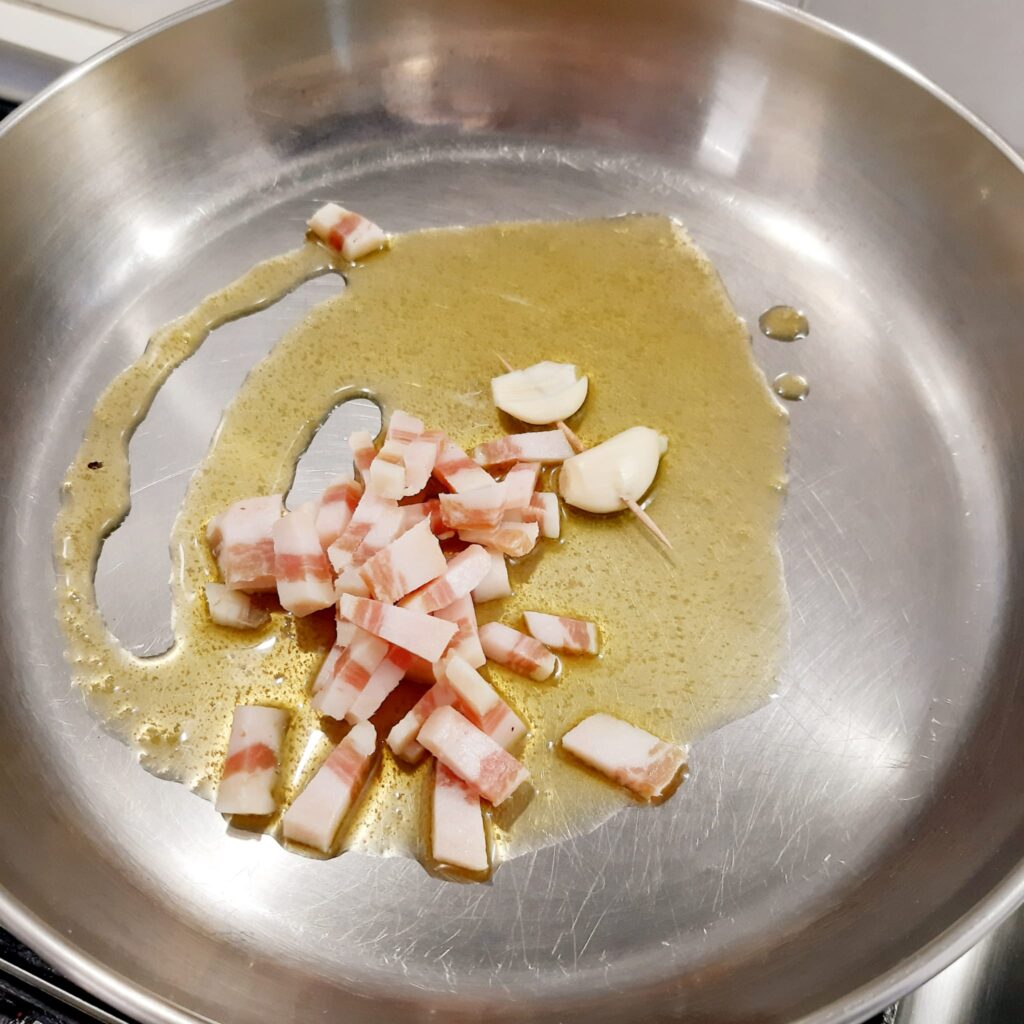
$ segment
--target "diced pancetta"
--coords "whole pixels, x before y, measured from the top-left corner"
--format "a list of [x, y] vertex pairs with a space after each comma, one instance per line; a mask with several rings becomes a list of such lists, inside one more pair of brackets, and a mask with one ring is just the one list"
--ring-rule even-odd
[[437, 538], [431, 531], [429, 521], [424, 521], [407, 531], [363, 564], [359, 572], [377, 599], [386, 603], [393, 603], [413, 591], [435, 580], [447, 571], [448, 565]]
[[438, 661], [457, 631], [456, 625], [439, 618], [373, 600], [357, 598], [350, 595], [342, 595], [339, 606], [341, 616], [356, 623], [361, 628], [431, 662]]
[[283, 513], [283, 502], [280, 493], [268, 496], [244, 499], [233, 504], [211, 520], [207, 526], [206, 537], [225, 583], [230, 589], [251, 592], [276, 590], [272, 529]]
[[357, 506], [349, 524], [336, 541], [326, 552], [335, 572], [341, 573], [347, 565], [359, 566], [397, 537], [402, 530], [403, 516], [396, 500], [380, 497], [367, 489]]
[[535, 681], [544, 681], [554, 673], [557, 667], [557, 658], [541, 642], [502, 623], [490, 622], [479, 628], [480, 643], [487, 658]]
[[400, 505], [402, 516], [402, 533], [425, 520], [429, 520], [431, 531], [440, 539], [446, 539], [454, 536], [454, 531], [443, 524], [440, 512], [440, 502], [436, 497], [422, 502]]
[[599, 647], [598, 627], [592, 622], [533, 611], [525, 611], [524, 618], [527, 628], [531, 635], [551, 649], [578, 654], [597, 654]]
[[446, 706], [433, 711], [418, 733], [417, 741], [455, 774], [496, 807], [503, 802], [530, 776], [525, 767], [494, 740], [479, 729], [452, 707]]
[[675, 779], [686, 761], [688, 750], [668, 743], [640, 728], [608, 714], [599, 713], [589, 716], [562, 737], [562, 746], [584, 762], [646, 799], [660, 797]]
[[401, 410], [394, 410], [390, 418], [386, 434], [386, 441], [391, 441], [403, 446], [408, 444], [422, 436], [425, 429], [424, 423], [420, 420]]
[[439, 495], [442, 522], [453, 530], [471, 529], [491, 530], [501, 523], [503, 510], [505, 506], [505, 484], [493, 482], [487, 486], [461, 493]]
[[228, 588], [225, 584], [215, 583], [206, 583], [205, 592], [211, 620], [217, 624], [238, 629], [253, 629], [263, 625], [269, 620], [269, 612], [254, 605], [251, 596], [244, 592]]
[[379, 226], [362, 215], [346, 209], [334, 203], [327, 203], [315, 212], [307, 223], [310, 230], [330, 248], [339, 253], [346, 260], [352, 262], [381, 249], [387, 244], [387, 237]]
[[398, 499], [414, 495], [423, 489], [430, 478], [437, 456], [441, 437], [434, 432], [425, 433], [424, 424], [419, 420], [400, 410], [396, 410], [391, 417], [384, 444], [370, 472], [370, 485], [381, 495]]
[[393, 645], [387, 655], [376, 668], [365, 685], [349, 707], [345, 715], [346, 720], [353, 723], [367, 720], [378, 711], [384, 701], [402, 680], [413, 656], [408, 652]]
[[277, 808], [275, 789], [278, 773], [280, 750], [289, 719], [288, 712], [279, 708], [254, 705], [236, 707], [215, 807], [221, 814], [268, 815]]
[[537, 483], [540, 470], [539, 463], [518, 463], [511, 468], [504, 478], [504, 509], [509, 510], [527, 508], [531, 503]]
[[370, 469], [377, 455], [377, 450], [374, 445], [372, 436], [367, 431], [357, 431], [351, 434], [348, 441], [353, 457], [354, 467], [364, 485], [368, 482]]
[[327, 487], [320, 497], [317, 504], [316, 527], [322, 548], [326, 551], [329, 546], [334, 543], [348, 524], [363, 492], [363, 486], [350, 477], [344, 477], [335, 481]]
[[481, 604], [493, 600], [510, 596], [512, 593], [505, 556], [501, 553], [496, 551], [489, 551], [491, 563], [488, 573], [473, 590], [472, 595], [475, 604]]
[[285, 838], [325, 852], [329, 851], [342, 821], [354, 803], [366, 780], [376, 749], [376, 731], [370, 723], [364, 722], [354, 726], [328, 756], [282, 817], [282, 831]]
[[563, 433], [559, 430], [549, 430], [510, 435], [491, 441], [477, 447], [473, 452], [474, 459], [479, 465], [488, 467], [505, 465], [516, 462], [534, 462], [548, 464], [557, 464], [575, 455], [574, 451]]
[[391, 442], [386, 442], [370, 466], [367, 488], [382, 498], [400, 499], [405, 494], [405, 470], [400, 453], [396, 452]]
[[313, 707], [321, 713], [340, 721], [346, 716], [352, 705], [368, 684], [372, 676], [391, 651], [388, 642], [359, 629], [346, 648], [333, 657], [333, 651], [329, 655], [314, 684]]
[[404, 454], [405, 475], [406, 479], [405, 496], [416, 495], [425, 488], [431, 477], [439, 451], [440, 441], [424, 435], [409, 443]]
[[402, 532], [403, 514], [397, 503], [391, 502], [391, 506], [381, 512], [352, 555], [351, 564], [361, 566], [368, 560], [388, 546], [393, 541], [399, 537]]
[[480, 544], [512, 557], [523, 557], [535, 548], [539, 535], [539, 527], [537, 523], [503, 522], [498, 527], [487, 530], [463, 529], [459, 531], [459, 538], [470, 544]]
[[317, 513], [316, 502], [307, 502], [278, 520], [272, 529], [278, 597], [282, 606], [295, 615], [301, 617], [333, 604], [335, 600], [333, 575], [329, 561], [321, 545], [316, 523]]
[[489, 486], [494, 483], [493, 478], [446, 436], [442, 442], [432, 474], [453, 492], [462, 493]]
[[450, 654], [441, 663], [441, 676], [458, 696], [454, 706], [474, 725], [506, 749], [526, 732], [526, 726], [488, 682], [476, 670], [457, 654]]
[[388, 735], [386, 741], [389, 747], [396, 756], [412, 764], [419, 763], [426, 751], [416, 740], [419, 730], [430, 716], [437, 708], [454, 704], [457, 695], [445, 680], [437, 682], [427, 690], [419, 700], [391, 730]]
[[560, 535], [560, 525], [561, 521], [558, 496], [553, 492], [536, 492], [531, 498], [531, 508], [537, 509], [540, 513], [539, 523], [541, 536], [548, 539], [557, 539]]
[[312, 692], [314, 696], [327, 686], [333, 678], [336, 665], [341, 656], [354, 637], [349, 637], [344, 645], [336, 643], [329, 651], [312, 684]]
[[407, 597], [401, 602], [403, 607], [427, 613], [452, 605], [459, 598], [469, 595], [491, 570], [491, 558], [486, 549], [478, 545], [472, 545], [456, 555], [447, 563], [441, 576]]
[[346, 593], [359, 597], [373, 597], [372, 592], [362, 575], [360, 568], [349, 565], [340, 572], [335, 581], [335, 592], [339, 600], [341, 595]]
[[433, 614], [437, 617], [456, 623], [458, 631], [450, 643], [446, 653], [453, 652], [458, 654], [475, 668], [483, 667], [486, 660], [479, 638], [475, 609], [471, 595], [468, 594], [452, 602], [449, 606], [436, 610]]
[[432, 805], [432, 857], [437, 863], [475, 873], [487, 872], [488, 867], [488, 854], [486, 836], [479, 795], [441, 763], [435, 763]]

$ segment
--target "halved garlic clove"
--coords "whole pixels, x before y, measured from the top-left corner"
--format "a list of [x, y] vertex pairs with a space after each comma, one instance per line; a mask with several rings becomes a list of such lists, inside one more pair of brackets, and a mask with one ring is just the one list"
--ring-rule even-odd
[[588, 377], [578, 376], [576, 365], [544, 361], [521, 370], [516, 370], [491, 379], [493, 401], [498, 408], [523, 422], [536, 425], [544, 425], [567, 419], [581, 407], [588, 394]]
[[628, 429], [598, 445], [566, 460], [559, 471], [558, 488], [564, 500], [575, 507], [594, 513], [607, 513], [625, 509], [627, 500], [638, 501], [650, 487], [657, 472], [661, 457], [667, 449], [668, 439], [651, 428], [640, 426]]

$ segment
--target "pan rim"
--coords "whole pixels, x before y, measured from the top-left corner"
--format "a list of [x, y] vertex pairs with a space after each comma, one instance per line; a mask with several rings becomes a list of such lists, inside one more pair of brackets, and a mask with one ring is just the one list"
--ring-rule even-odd
[[[1024, 902], [1024, 858], [995, 885], [944, 931], [908, 957], [864, 985], [798, 1019], [794, 1024], [843, 1024], [876, 1013], [919, 986], [955, 961]], [[0, 884], [0, 923], [67, 978], [124, 1013], [146, 1024], [214, 1024], [210, 1019], [174, 1003], [110, 968], [41, 919]], [[776, 0], [735, 0], [738, 4], [769, 11], [862, 52], [917, 85], [973, 128], [1023, 175], [1024, 157], [996, 130], [916, 68], [881, 45], [809, 13]], [[24, 118], [95, 68], [138, 43], [190, 19], [228, 4], [231, 0], [204, 0], [121, 38], [58, 78], [0, 123], [0, 144]]]

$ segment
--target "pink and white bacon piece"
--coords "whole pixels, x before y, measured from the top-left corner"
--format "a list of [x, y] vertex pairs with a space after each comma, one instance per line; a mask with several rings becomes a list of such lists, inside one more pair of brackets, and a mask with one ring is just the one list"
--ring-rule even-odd
[[364, 599], [345, 594], [340, 598], [339, 609], [341, 617], [353, 622], [361, 628], [430, 662], [438, 661], [458, 630], [455, 624], [435, 617], [373, 600]]
[[363, 487], [350, 476], [340, 478], [329, 485], [320, 496], [317, 507], [316, 526], [320, 539], [321, 545], [325, 550], [337, 539], [348, 524], [363, 492]]
[[332, 605], [335, 600], [334, 580], [330, 564], [322, 546], [317, 528], [317, 505], [313, 502], [307, 502], [278, 520], [272, 529], [278, 597], [282, 606], [296, 616], [301, 617]]
[[488, 530], [497, 527], [501, 522], [506, 500], [506, 489], [504, 483], [493, 482], [488, 485], [467, 492], [452, 494], [443, 494], [439, 496], [442, 522], [448, 527], [455, 530], [470, 529]]
[[526, 732], [526, 726], [485, 679], [458, 654], [447, 655], [441, 665], [440, 675], [458, 696], [454, 706], [474, 725], [505, 749], [509, 748], [516, 740]]
[[434, 616], [457, 624], [458, 631], [450, 643], [446, 653], [455, 652], [474, 668], [480, 668], [485, 664], [486, 658], [480, 642], [475, 607], [471, 596], [467, 595], [459, 598], [445, 608], [441, 608], [433, 612]]
[[373, 437], [366, 431], [356, 431], [349, 436], [348, 443], [352, 452], [354, 467], [364, 485], [367, 483], [371, 466], [377, 455], [377, 450], [373, 442]]
[[418, 733], [417, 741], [444, 765], [494, 806], [500, 805], [529, 777], [529, 773], [519, 761], [452, 707], [439, 707], [432, 713]]
[[269, 619], [269, 612], [254, 605], [251, 595], [238, 590], [232, 590], [222, 583], [206, 583], [205, 590], [210, 617], [215, 624], [237, 629], [253, 629], [264, 625]]
[[230, 589], [251, 592], [273, 591], [277, 584], [272, 529], [283, 513], [283, 495], [273, 495], [244, 499], [234, 503], [211, 520], [207, 526], [206, 537], [219, 568], [223, 581]]
[[516, 462], [534, 462], [548, 464], [560, 463], [573, 456], [575, 452], [562, 431], [557, 429], [510, 435], [487, 442], [474, 449], [473, 457], [478, 464], [488, 467], [505, 465]]
[[330, 849], [342, 821], [355, 801], [365, 782], [376, 748], [376, 731], [368, 721], [354, 726], [328, 756], [310, 781], [295, 799], [282, 818], [282, 829], [285, 838], [326, 852]]
[[402, 600], [402, 607], [426, 613], [430, 613], [449, 606], [458, 600], [470, 594], [483, 580], [491, 570], [491, 558], [487, 550], [478, 545], [472, 545], [456, 555], [447, 563], [442, 575]]
[[278, 773], [280, 750], [289, 719], [288, 712], [279, 708], [256, 705], [235, 707], [225, 760], [214, 809], [223, 814], [267, 815], [273, 812], [277, 805], [275, 790]]
[[391, 417], [383, 445], [369, 469], [368, 487], [382, 497], [399, 499], [406, 495], [406, 470], [404, 456], [409, 445], [424, 433], [424, 423], [401, 410], [395, 410]]
[[485, 872], [488, 868], [488, 856], [486, 836], [479, 795], [442, 764], [436, 762], [434, 772], [431, 851], [433, 859], [438, 863], [472, 872]]
[[491, 486], [494, 482], [493, 478], [447, 437], [442, 441], [436, 462], [432, 472], [436, 478], [453, 492], [464, 493], [478, 488]]
[[645, 799], [658, 798], [671, 785], [686, 761], [688, 750], [668, 743], [640, 728], [608, 714], [598, 713], [588, 717], [563, 736], [562, 744], [565, 749], [584, 762]]
[[599, 647], [598, 629], [593, 622], [533, 611], [524, 611], [524, 619], [530, 634], [551, 649], [577, 654], [597, 654]]
[[514, 510], [528, 507], [531, 503], [537, 483], [540, 467], [539, 463], [517, 463], [508, 472], [503, 480], [504, 492], [504, 510]]
[[485, 679], [481, 676], [461, 657], [450, 653], [435, 669], [436, 682], [392, 729], [387, 738], [388, 745], [397, 756], [411, 763], [418, 763], [425, 751], [416, 739], [419, 730], [437, 708], [453, 705], [475, 726], [503, 746], [509, 746], [525, 732], [526, 727]]
[[387, 242], [387, 237], [380, 227], [362, 215], [348, 210], [334, 203], [326, 203], [307, 221], [309, 229], [329, 247], [338, 252], [348, 261], [354, 261], [383, 248]]
[[330, 652], [313, 684], [314, 697], [312, 703], [316, 710], [340, 721], [347, 716], [353, 704], [368, 685], [377, 669], [392, 650], [387, 642], [356, 627], [355, 634], [347, 647], [342, 650], [336, 647]]
[[480, 642], [487, 658], [535, 681], [543, 681], [551, 677], [557, 667], [557, 658], [539, 641], [501, 623], [491, 621], [479, 629]]
[[377, 599], [386, 603], [393, 603], [415, 590], [435, 580], [447, 571], [448, 565], [437, 538], [432, 532], [429, 520], [424, 520], [401, 535], [378, 553], [367, 560], [360, 569], [360, 574]]
[[501, 552], [489, 551], [491, 562], [490, 568], [487, 574], [473, 590], [472, 595], [475, 604], [481, 604], [493, 600], [510, 596], [512, 592], [505, 556]]
[[539, 527], [537, 523], [513, 522], [503, 521], [500, 525], [492, 529], [464, 529], [459, 531], [459, 538], [470, 544], [480, 544], [512, 557], [523, 557], [535, 548], [539, 535]]

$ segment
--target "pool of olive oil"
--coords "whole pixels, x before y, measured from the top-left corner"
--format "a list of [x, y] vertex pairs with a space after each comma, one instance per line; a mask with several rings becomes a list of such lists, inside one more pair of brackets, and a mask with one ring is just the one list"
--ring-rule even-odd
[[[786, 648], [788, 611], [777, 541], [788, 422], [752, 358], [750, 341], [713, 268], [677, 225], [658, 215], [614, 219], [423, 231], [395, 237], [388, 249], [353, 267], [332, 265], [330, 254], [314, 242], [258, 266], [155, 334], [144, 352], [100, 397], [66, 481], [55, 533], [58, 614], [66, 633], [69, 664], [86, 700], [111, 731], [137, 748], [144, 767], [210, 797], [215, 789], [235, 705], [260, 701], [286, 707], [293, 713], [282, 760], [282, 807], [291, 799], [346, 727], [322, 720], [309, 707], [309, 687], [334, 634], [330, 614], [297, 620], [277, 610], [263, 629], [243, 633], [211, 624], [201, 591], [218, 573], [203, 538], [206, 522], [231, 501], [287, 489], [299, 458], [323, 418], [348, 395], [370, 392], [385, 411], [401, 408], [444, 430], [465, 448], [516, 427], [491, 405], [488, 380], [500, 370], [497, 354], [520, 367], [544, 359], [576, 363], [590, 378], [590, 397], [570, 424], [588, 445], [640, 423], [666, 434], [671, 442], [646, 507], [675, 545], [668, 553], [627, 513], [597, 517], [565, 509], [561, 540], [546, 541], [512, 568], [514, 597], [478, 607], [479, 618], [519, 625], [522, 609], [540, 609], [595, 620], [602, 635], [598, 658], [563, 657], [557, 679], [538, 684], [491, 665], [490, 679], [531, 728], [520, 751], [531, 781], [491, 815], [491, 838], [498, 861], [586, 832], [629, 802], [629, 796], [562, 754], [557, 743], [565, 731], [592, 711], [609, 711], [674, 742], [686, 743], [766, 702]], [[259, 309], [318, 273], [343, 271], [350, 285], [293, 327], [246, 379], [191, 481], [171, 536], [174, 645], [160, 657], [140, 658], [125, 651], [109, 633], [96, 603], [92, 577], [103, 539], [129, 511], [128, 440], [162, 383], [219, 323]], [[373, 781], [339, 836], [339, 847], [426, 858], [429, 768], [405, 769], [384, 749]], [[417, 696], [413, 684], [402, 684], [375, 719], [381, 734]], [[273, 832], [277, 821], [253, 823]]]

